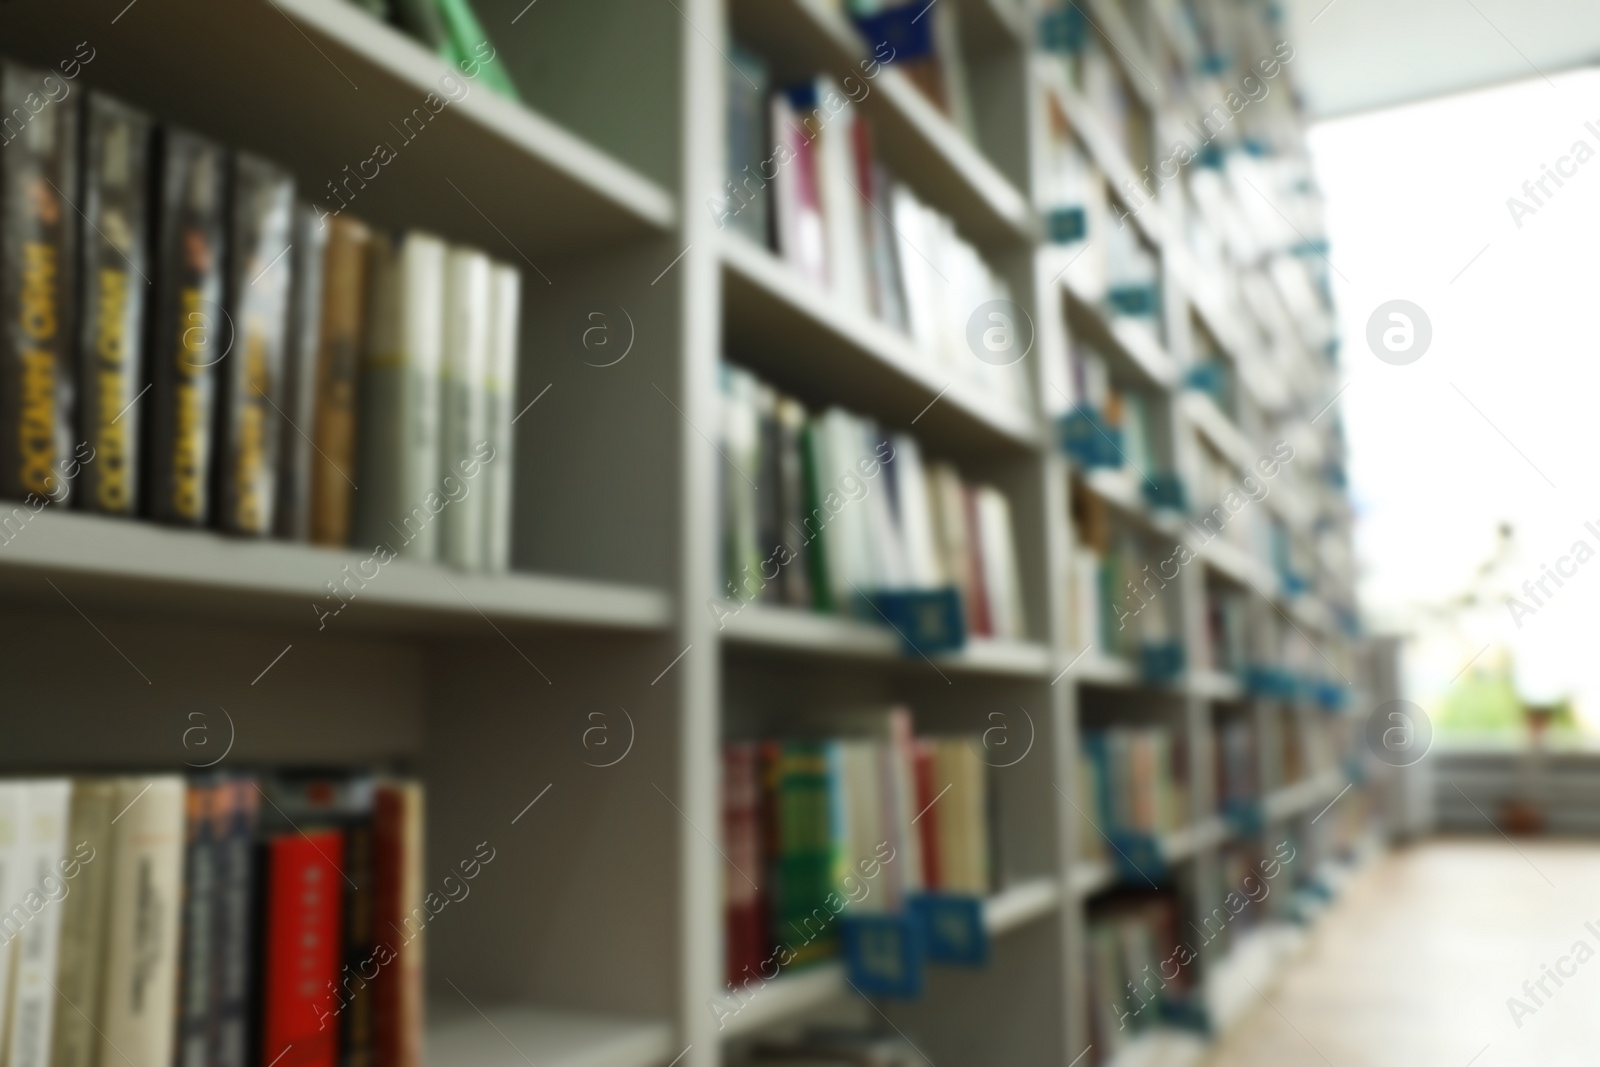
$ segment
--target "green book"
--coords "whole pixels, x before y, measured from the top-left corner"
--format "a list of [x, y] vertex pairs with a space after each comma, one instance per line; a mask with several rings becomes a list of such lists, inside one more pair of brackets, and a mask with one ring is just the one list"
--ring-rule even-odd
[[834, 848], [830, 798], [831, 786], [826, 742], [780, 742], [768, 748], [766, 769], [772, 806], [771, 844], [774, 867], [773, 938], [793, 951], [792, 967], [832, 957], [838, 952], [838, 919], [825, 902], [833, 889]]
[[438, 0], [438, 11], [444, 27], [444, 40], [440, 50], [440, 55], [470, 77], [480, 78], [493, 91], [511, 100], [521, 100], [504, 63], [490, 42], [468, 0]]
[[814, 607], [818, 612], [830, 613], [836, 610], [831, 590], [829, 562], [821, 525], [827, 522], [828, 513], [822, 504], [820, 489], [820, 455], [822, 423], [814, 418], [806, 423], [801, 433], [801, 447], [804, 509], [801, 533], [808, 539], [805, 544]]

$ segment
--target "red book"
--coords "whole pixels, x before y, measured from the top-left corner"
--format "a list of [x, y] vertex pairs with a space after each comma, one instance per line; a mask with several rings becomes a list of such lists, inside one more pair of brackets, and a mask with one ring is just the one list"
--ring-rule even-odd
[[760, 802], [761, 789], [758, 745], [749, 742], [727, 744], [723, 750], [723, 782], [722, 805], [723, 838], [729, 862], [724, 880], [726, 909], [726, 981], [737, 989], [752, 979], [761, 980], [761, 966], [767, 956], [766, 923], [760, 894], [751, 882], [759, 884], [763, 876], [761, 851]]
[[424, 816], [424, 792], [421, 784], [413, 781], [384, 782], [376, 791], [374, 807], [375, 938], [378, 944], [378, 969], [373, 1000], [373, 1067], [422, 1067], [424, 1024], [424, 929], [431, 915], [423, 904], [422, 867]]
[[934, 804], [938, 789], [934, 782], [934, 742], [920, 737], [914, 744], [914, 768], [917, 810], [922, 813], [918, 823], [922, 857], [924, 887], [929, 892], [937, 892], [941, 887], [938, 836], [939, 815]]
[[262, 1063], [285, 1067], [339, 1067], [339, 1023], [329, 1009], [336, 1003], [331, 996], [341, 963], [344, 835], [337, 829], [279, 835], [266, 843], [266, 857], [263, 1001], [261, 1019]]

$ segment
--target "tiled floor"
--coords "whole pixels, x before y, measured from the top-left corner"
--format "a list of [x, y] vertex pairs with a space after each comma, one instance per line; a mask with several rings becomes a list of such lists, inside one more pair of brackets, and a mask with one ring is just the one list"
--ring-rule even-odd
[[[1600, 1064], [1600, 845], [1496, 839], [1435, 841], [1392, 854], [1365, 869], [1323, 921], [1306, 953], [1219, 1044], [1207, 1067], [1548, 1067]], [[1568, 975], [1538, 987], [1545, 964]], [[1534, 1011], [1514, 1018], [1507, 1002], [1513, 996]], [[1532, 981], [1532, 997], [1522, 987]]]

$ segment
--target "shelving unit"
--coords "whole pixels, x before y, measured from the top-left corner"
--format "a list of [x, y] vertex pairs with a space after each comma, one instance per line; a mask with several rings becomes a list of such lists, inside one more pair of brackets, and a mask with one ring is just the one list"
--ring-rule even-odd
[[[1038, 12], [1009, 0], [955, 0], [973, 77], [980, 136], [971, 142], [894, 67], [883, 67], [862, 103], [884, 161], [1002, 272], [1036, 330], [1028, 407], [1019, 411], [929, 370], [902, 335], [819, 292], [773, 255], [719, 228], [706, 203], [723, 187], [725, 46], [732, 39], [763, 53], [776, 81], [856, 71], [871, 54], [846, 18], [823, 0], [473, 1], [526, 100], [514, 105], [475, 85], [362, 191], [349, 210], [377, 224], [426, 228], [524, 267], [513, 575], [490, 579], [397, 560], [322, 628], [314, 608], [328, 584], [366, 555], [50, 512], [0, 546], [0, 641], [20, 716], [6, 766], [182, 766], [188, 712], [226, 707], [239, 764], [374, 762], [418, 774], [428, 788], [428, 871], [445, 869], [487, 837], [501, 857], [429, 933], [429, 1061], [438, 1066], [737, 1067], [754, 1039], [820, 1018], [888, 1019], [936, 1064], [1091, 1064], [1084, 925], [1090, 901], [1124, 884], [1116, 865], [1079, 860], [1092, 827], [1075, 803], [1082, 724], [1156, 707], [1188, 740], [1191, 823], [1160, 842], [1199, 916], [1221, 900], [1220, 849], [1299, 834], [1310, 874], [1335, 848], [1313, 817], [1349, 783], [1337, 766], [1287, 780], [1279, 732], [1324, 711], [1263, 696], [1211, 662], [1205, 600], [1209, 579], [1236, 587], [1261, 625], [1300, 630], [1360, 688], [1334, 606], [1348, 606], [1348, 575], [1292, 592], [1267, 556], [1200, 533], [1191, 517], [1149, 508], [1135, 479], [1076, 469], [1056, 447], [1069, 344], [1078, 337], [1105, 349], [1169, 403], [1175, 471], [1192, 487], [1202, 441], [1245, 470], [1282, 435], [1337, 457], [1335, 393], [1323, 354], [1273, 338], [1194, 259], [1177, 185], [1132, 217], [1160, 258], [1163, 301], [1156, 332], [1108, 314], [1043, 237], [1041, 116], [1054, 105], [1114, 187], [1140, 179], [1103, 117], [1038, 48]], [[724, 929], [719, 747], [740, 716], [794, 719], [821, 705], [905, 702], [949, 732], [981, 733], [990, 712], [1024, 710], [1032, 735], [1026, 758], [994, 773], [1002, 861], [984, 914], [994, 953], [983, 970], [934, 972], [921, 1002], [863, 1001], [836, 962], [782, 975], [734, 1014], [720, 1013]], [[720, 590], [716, 370], [726, 352], [808, 403], [839, 404], [918, 438], [929, 453], [1005, 490], [1014, 518], [1028, 639], [909, 657], [894, 632], [868, 622], [727, 602]], [[17, 58], [48, 66], [86, 37], [99, 51], [83, 80], [218, 139], [283, 161], [313, 196], [450, 74], [445, 64], [351, 5], [333, 0], [15, 2], [0, 6], [0, 38]], [[1065, 603], [1073, 554], [1072, 497], [1093, 492], [1143, 531], [1196, 553], [1174, 588], [1186, 669], [1174, 680], [1149, 685], [1135, 664], [1072, 642]], [[1148, 25], [1180, 17], [1157, 0], [1136, 20], [1111, 0], [1085, 4], [1113, 41], [1127, 81], [1164, 130], [1197, 105], [1144, 82], [1152, 46], [1179, 53]], [[1243, 833], [1216, 808], [1215, 715], [1225, 707], [1258, 727], [1261, 826]], [[1211, 333], [1269, 426], [1244, 426], [1187, 386], [1197, 322]], [[1300, 537], [1349, 513], [1320, 482], [1261, 505]], [[1151, 1035], [1117, 1063], [1166, 1062], [1188, 1039]], [[584, 346], [596, 313], [627, 356], [607, 363]], [[595, 714], [624, 735], [603, 756], [588, 747]], [[1226, 973], [1230, 961], [1205, 955], [1201, 975]]]

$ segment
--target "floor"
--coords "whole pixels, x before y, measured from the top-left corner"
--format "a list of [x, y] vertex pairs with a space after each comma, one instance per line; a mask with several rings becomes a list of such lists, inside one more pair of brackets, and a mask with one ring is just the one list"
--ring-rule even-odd
[[[1600, 845], [1499, 839], [1433, 841], [1378, 859], [1350, 884], [1336, 907], [1325, 916], [1306, 952], [1218, 1044], [1207, 1067], [1558, 1067], [1600, 1061]], [[1548, 978], [1545, 966], [1565, 972], [1559, 979]]]

